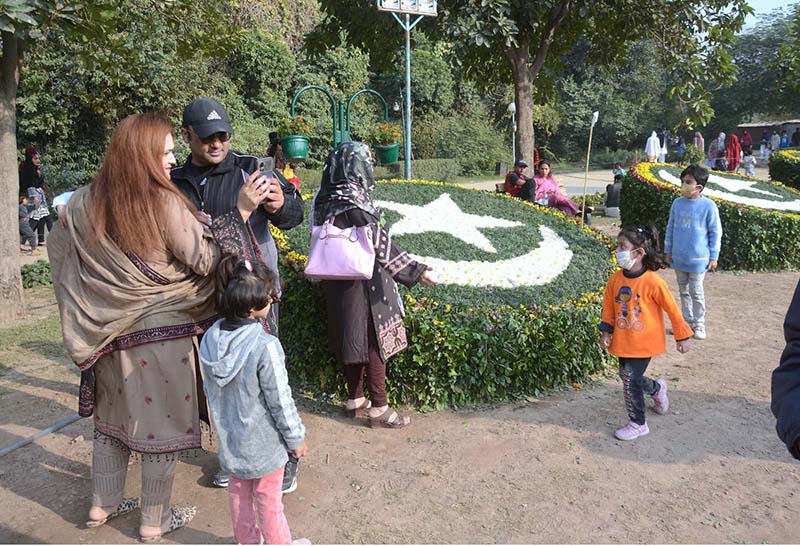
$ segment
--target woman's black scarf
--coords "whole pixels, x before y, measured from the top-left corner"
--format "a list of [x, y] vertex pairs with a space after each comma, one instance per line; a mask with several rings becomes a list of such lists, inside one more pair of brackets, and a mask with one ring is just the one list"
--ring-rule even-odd
[[321, 225], [327, 220], [351, 209], [360, 209], [374, 217], [376, 224], [380, 219], [380, 209], [374, 204], [371, 194], [375, 187], [372, 157], [368, 146], [360, 142], [347, 142], [339, 144], [329, 155], [324, 167], [321, 185], [314, 201], [314, 225]]
[[19, 189], [21, 195], [27, 195], [27, 191], [29, 187], [39, 188], [44, 186], [43, 178], [38, 167], [32, 163], [32, 156], [39, 152], [35, 152], [31, 153], [26, 151], [25, 159], [20, 169], [19, 180]]

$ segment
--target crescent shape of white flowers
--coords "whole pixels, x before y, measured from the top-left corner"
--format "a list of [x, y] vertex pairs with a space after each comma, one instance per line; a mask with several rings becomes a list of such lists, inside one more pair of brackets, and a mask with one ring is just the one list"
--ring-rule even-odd
[[[542, 240], [536, 248], [520, 256], [492, 262], [479, 260], [459, 261], [410, 254], [414, 260], [429, 265], [433, 270], [431, 276], [443, 284], [452, 284], [465, 286], [509, 288], [546, 285], [565, 271], [571, 262], [573, 254], [566, 241], [550, 228], [538, 225]], [[403, 219], [395, 224], [391, 231], [393, 235], [429, 232], [446, 233], [490, 253], [496, 251], [486, 237], [477, 230], [481, 227], [512, 227], [525, 225], [519, 222], [463, 213], [447, 194], [443, 194], [427, 205], [421, 206], [384, 201], [376, 202], [381, 207], [399, 212], [404, 215]]]
[[567, 243], [552, 229], [539, 225], [542, 240], [537, 248], [523, 255], [513, 258], [494, 262], [478, 261], [455, 261], [429, 257], [423, 257], [411, 254], [414, 260], [429, 265], [433, 270], [433, 277], [443, 284], [452, 284], [468, 286], [509, 288], [544, 285], [551, 282], [567, 269], [573, 256], [573, 252], [569, 248]]

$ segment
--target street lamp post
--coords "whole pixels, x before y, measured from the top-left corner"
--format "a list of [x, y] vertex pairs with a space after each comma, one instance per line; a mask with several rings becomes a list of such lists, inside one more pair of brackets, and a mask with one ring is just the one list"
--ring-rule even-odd
[[515, 102], [511, 102], [508, 106], [508, 110], [512, 115], [512, 166], [516, 161], [516, 133], [517, 129], [515, 117], [516, 111], [516, 107]]
[[[406, 179], [411, 180], [411, 75], [410, 32], [425, 16], [437, 16], [436, 0], [376, 0], [378, 10], [390, 12], [405, 31], [405, 85], [406, 89], [405, 102], [405, 163]], [[415, 15], [416, 19], [411, 23], [411, 15]], [[397, 13], [406, 15], [403, 19]]]

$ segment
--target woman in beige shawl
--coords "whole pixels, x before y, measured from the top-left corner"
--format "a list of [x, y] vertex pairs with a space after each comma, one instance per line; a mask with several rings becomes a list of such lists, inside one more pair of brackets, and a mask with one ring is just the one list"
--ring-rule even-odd
[[[213, 322], [213, 273], [221, 253], [218, 242], [247, 236], [244, 223], [266, 193], [261, 179], [244, 186], [239, 198], [238, 209], [210, 223], [170, 183], [169, 171], [174, 164], [172, 126], [166, 118], [156, 114], [136, 114], [123, 120], [112, 136], [103, 163], [92, 185], [77, 190], [66, 207], [64, 223], [52, 233], [49, 249], [65, 347], [82, 372], [79, 410], [84, 417], [94, 413], [95, 432], [92, 463], [93, 497], [87, 527], [97, 527], [113, 517], [141, 508], [140, 537], [148, 542], [184, 525], [194, 516], [195, 507], [169, 507], [177, 455], [201, 448], [201, 420], [207, 421], [202, 385], [197, 368], [197, 335]], [[122, 499], [130, 451], [146, 455], [142, 459], [142, 498]]]

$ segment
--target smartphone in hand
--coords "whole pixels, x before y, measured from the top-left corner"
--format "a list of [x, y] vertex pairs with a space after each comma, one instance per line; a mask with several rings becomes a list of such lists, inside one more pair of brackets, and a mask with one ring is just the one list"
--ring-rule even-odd
[[274, 158], [270, 157], [266, 157], [258, 159], [258, 168], [262, 175], [266, 177], [269, 180], [275, 177], [274, 174]]

